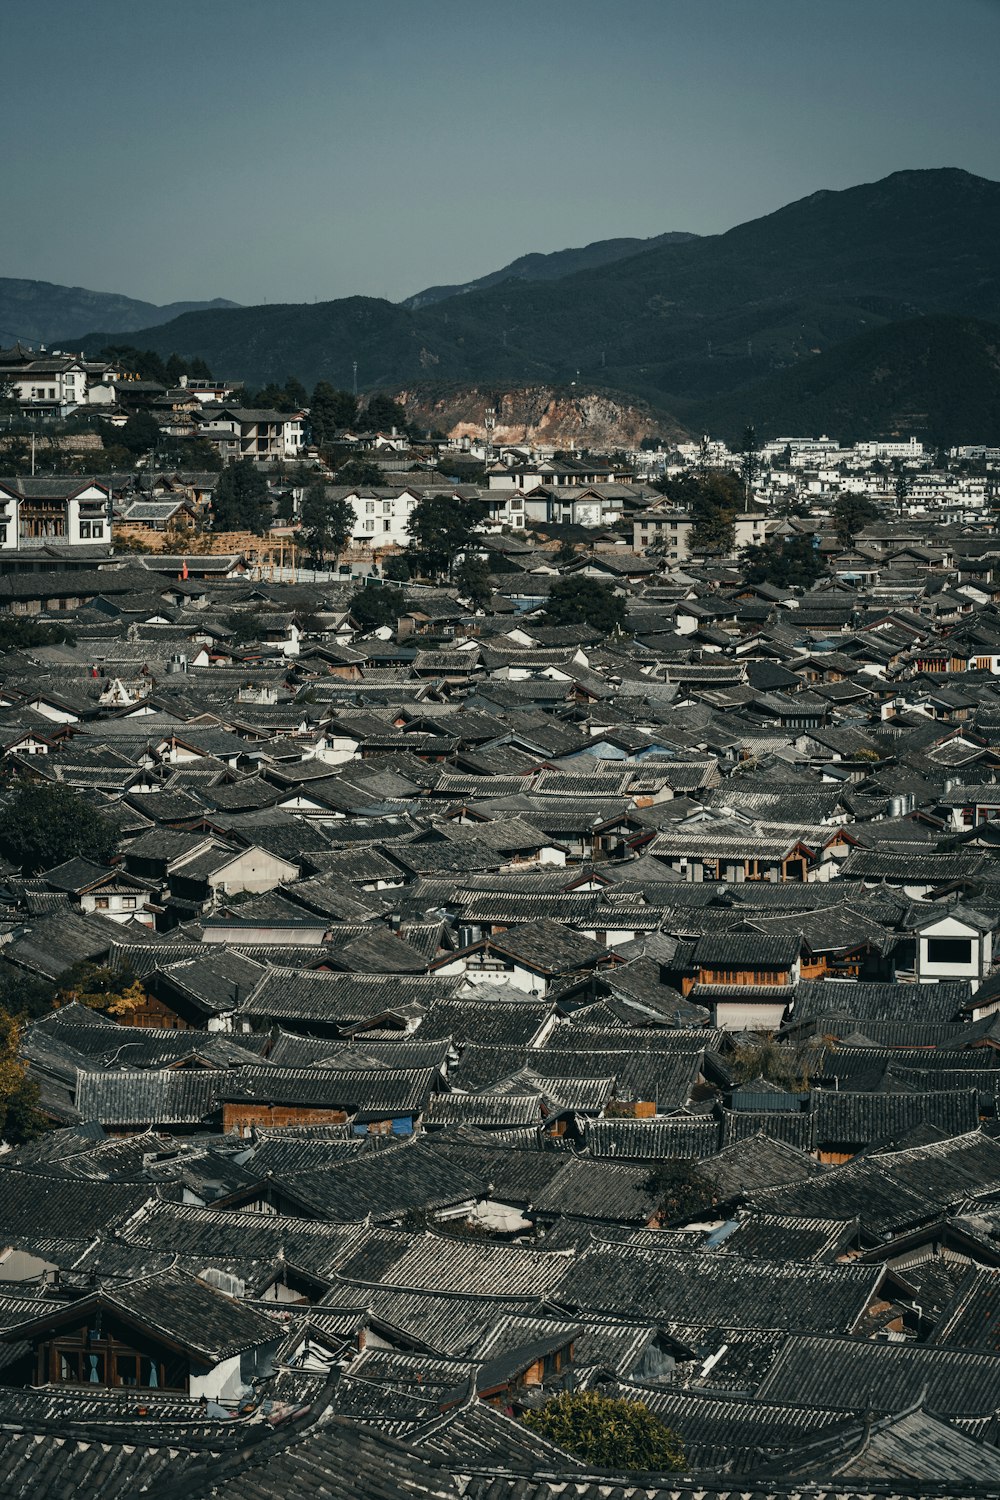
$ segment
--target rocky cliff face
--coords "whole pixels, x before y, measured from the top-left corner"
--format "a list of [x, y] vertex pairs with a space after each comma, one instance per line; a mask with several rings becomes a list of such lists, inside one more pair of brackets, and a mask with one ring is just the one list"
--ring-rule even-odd
[[444, 431], [450, 438], [485, 437], [487, 412], [494, 417], [493, 440], [498, 443], [535, 442], [560, 448], [581, 447], [597, 450], [636, 447], [642, 438], [650, 436], [679, 441], [688, 434], [671, 416], [655, 412], [645, 402], [584, 386], [557, 387], [537, 385], [499, 391], [481, 385], [438, 393], [418, 387], [397, 394], [411, 421]]

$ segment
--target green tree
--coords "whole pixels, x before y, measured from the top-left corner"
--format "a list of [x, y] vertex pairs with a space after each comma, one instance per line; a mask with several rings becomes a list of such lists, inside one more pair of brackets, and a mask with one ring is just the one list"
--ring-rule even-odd
[[133, 375], [140, 379], [159, 383], [165, 386], [169, 384], [166, 366], [160, 355], [152, 350], [141, 350], [134, 346], [125, 344], [105, 346], [100, 352], [100, 358], [125, 373]]
[[252, 459], [246, 458], [230, 462], [222, 472], [212, 496], [213, 526], [216, 531], [249, 531], [262, 536], [267, 529], [270, 516], [270, 507], [266, 479]]
[[713, 1184], [701, 1174], [693, 1161], [670, 1159], [660, 1162], [644, 1185], [644, 1191], [656, 1198], [657, 1214], [662, 1222], [668, 1223], [691, 1218], [701, 1213], [712, 1204], [714, 1195]]
[[751, 584], [769, 583], [782, 588], [796, 587], [808, 589], [827, 572], [826, 562], [807, 536], [794, 536], [763, 546], [751, 546], [744, 550], [741, 561], [744, 579]]
[[893, 490], [900, 515], [902, 515], [907, 501], [913, 489], [913, 479], [911, 474], [905, 469], [901, 460], [895, 459], [893, 465]]
[[431, 495], [424, 498], [415, 505], [409, 519], [408, 528], [411, 541], [411, 552], [422, 571], [429, 577], [438, 578], [444, 575], [451, 577], [458, 554], [466, 550], [472, 541], [476, 529], [486, 518], [487, 508], [483, 502], [476, 500], [464, 500], [448, 495]]
[[385, 578], [394, 582], [405, 583], [410, 581], [411, 574], [409, 564], [405, 553], [398, 553], [389, 557], [383, 565], [383, 573]]
[[160, 442], [162, 435], [161, 428], [150, 412], [139, 411], [128, 417], [123, 427], [111, 429], [112, 441], [126, 448], [132, 456], [138, 456], [155, 449]]
[[23, 649], [33, 646], [64, 643], [75, 644], [75, 637], [70, 629], [60, 624], [43, 624], [20, 618], [2, 614], [0, 618], [0, 653], [17, 649]]
[[803, 1067], [801, 1060], [794, 1050], [780, 1043], [772, 1036], [762, 1036], [756, 1039], [742, 1042], [735, 1047], [727, 1059], [727, 1065], [734, 1083], [744, 1083], [760, 1078], [793, 1092], [805, 1092], [809, 1087], [808, 1071]]
[[409, 431], [405, 412], [401, 405], [382, 391], [375, 391], [368, 398], [364, 413], [365, 425], [369, 431], [387, 431], [394, 427], [401, 433]]
[[26, 1064], [21, 1060], [19, 1053], [21, 1030], [16, 1018], [0, 1010], [0, 1136], [12, 1145], [19, 1144], [39, 1134], [45, 1127], [45, 1122], [38, 1110], [39, 1091], [37, 1082], [29, 1077]]
[[491, 586], [489, 569], [486, 563], [480, 559], [472, 557], [464, 560], [454, 571], [454, 581], [461, 595], [470, 599], [474, 609], [487, 608], [491, 601], [493, 592]]
[[525, 1411], [522, 1420], [529, 1428], [582, 1460], [588, 1467], [617, 1471], [679, 1471], [685, 1467], [684, 1447], [681, 1438], [641, 1402], [609, 1397], [595, 1390], [564, 1390], [535, 1410]]
[[367, 632], [382, 627], [395, 627], [400, 616], [409, 605], [403, 590], [381, 586], [364, 585], [356, 592], [350, 603], [350, 614], [361, 630]]
[[750, 509], [754, 485], [761, 469], [756, 430], [753, 425], [748, 425], [744, 430], [739, 449], [740, 457], [740, 475], [743, 486], [745, 509]]
[[623, 629], [626, 616], [626, 600], [615, 592], [612, 585], [578, 574], [572, 577], [559, 579], [552, 584], [544, 614], [544, 624], [554, 626], [588, 624], [607, 634]]
[[353, 507], [343, 498], [329, 495], [325, 484], [318, 480], [307, 488], [302, 500], [300, 519], [300, 537], [323, 566], [328, 555], [335, 559], [344, 548], [352, 533], [356, 519]]
[[320, 381], [315, 385], [309, 405], [309, 416], [312, 440], [318, 446], [330, 440], [337, 430], [351, 428], [357, 420], [357, 399], [349, 392], [334, 388], [330, 382]]
[[8, 859], [29, 876], [78, 856], [103, 864], [112, 857], [117, 847], [118, 833], [114, 823], [71, 788], [63, 784], [38, 783], [17, 785], [7, 802], [4, 816], [0, 822], [0, 847]]
[[865, 495], [843, 493], [837, 498], [833, 510], [833, 520], [837, 538], [844, 547], [852, 545], [857, 539], [859, 532], [879, 518], [879, 511], [875, 502]]
[[727, 556], [732, 553], [735, 543], [735, 518], [739, 503], [739, 486], [733, 475], [717, 472], [708, 472], [696, 485], [688, 507], [692, 522], [690, 544], [692, 551], [717, 553]]
[[18, 389], [8, 377], [0, 374], [0, 419], [7, 423], [13, 418], [21, 415], [21, 408]]
[[385, 484], [385, 476], [377, 464], [369, 460], [351, 458], [337, 469], [336, 475], [338, 484], [353, 486], [376, 487]]

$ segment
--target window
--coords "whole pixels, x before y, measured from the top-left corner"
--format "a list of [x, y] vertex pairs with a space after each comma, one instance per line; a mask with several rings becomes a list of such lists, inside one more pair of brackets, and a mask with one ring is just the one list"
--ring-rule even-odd
[[90, 539], [91, 535], [91, 522], [87, 521], [81, 521], [79, 529], [81, 539]]
[[136, 909], [137, 898], [133, 896], [124, 896], [122, 899], [122, 905], [123, 909]]
[[0, 524], [0, 545], [7, 543], [7, 524]]
[[92, 522], [92, 537], [95, 539], [103, 537], [103, 522]]
[[387, 519], [383, 521], [383, 530], [388, 532], [391, 528], [391, 521]]
[[932, 964], [967, 966], [972, 962], [972, 939], [954, 938], [927, 938], [927, 961]]
[[99, 910], [108, 910], [110, 906], [110, 898], [106, 896], [99, 896], [95, 898], [95, 907]]

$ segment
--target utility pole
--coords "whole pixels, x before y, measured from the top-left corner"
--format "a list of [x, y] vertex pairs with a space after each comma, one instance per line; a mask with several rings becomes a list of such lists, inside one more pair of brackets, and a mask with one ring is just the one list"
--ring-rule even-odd
[[356, 399], [358, 395], [358, 381], [357, 377], [358, 371], [358, 363], [356, 359], [352, 362], [353, 382], [353, 394]]

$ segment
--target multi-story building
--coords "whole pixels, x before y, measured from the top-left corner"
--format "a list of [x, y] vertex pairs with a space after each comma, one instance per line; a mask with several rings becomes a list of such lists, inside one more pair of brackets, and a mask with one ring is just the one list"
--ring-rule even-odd
[[272, 463], [299, 458], [305, 445], [305, 425], [303, 412], [285, 413], [272, 410], [206, 405], [200, 418], [198, 433], [216, 447], [224, 461], [246, 459], [264, 463]]
[[104, 485], [76, 476], [19, 477], [0, 480], [0, 552], [25, 551], [51, 544], [64, 545], [109, 544], [111, 539], [111, 493]]

